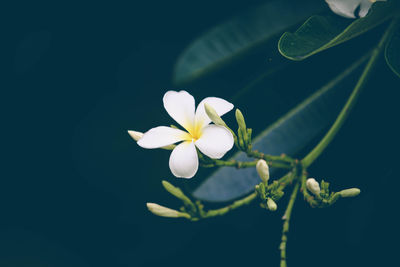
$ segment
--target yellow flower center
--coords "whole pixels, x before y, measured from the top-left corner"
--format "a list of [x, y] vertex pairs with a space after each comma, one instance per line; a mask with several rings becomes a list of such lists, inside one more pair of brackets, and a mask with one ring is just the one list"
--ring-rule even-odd
[[[203, 126], [201, 123], [197, 123], [194, 125], [189, 126], [191, 127], [185, 127], [185, 128], [188, 132], [187, 137], [186, 135], [185, 140], [190, 141], [196, 141], [201, 137], [202, 133]], [[187, 126], [186, 124], [185, 126]]]

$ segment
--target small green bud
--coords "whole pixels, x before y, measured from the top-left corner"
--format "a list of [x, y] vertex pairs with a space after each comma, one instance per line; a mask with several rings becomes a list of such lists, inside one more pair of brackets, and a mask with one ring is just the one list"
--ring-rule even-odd
[[144, 133], [136, 131], [128, 130], [128, 134], [137, 142], [138, 140], [142, 138], [143, 134]]
[[251, 145], [252, 139], [252, 129], [250, 128], [248, 129], [247, 130], [247, 136], [249, 145]]
[[184, 204], [185, 206], [189, 206], [192, 211], [195, 211], [196, 209], [194, 203], [184, 194], [180, 188], [174, 186], [170, 183], [164, 180], [163, 179], [162, 184], [166, 191], [167, 191], [177, 198], [181, 200]]
[[239, 127], [238, 132], [238, 137], [239, 145], [242, 150], [245, 150], [246, 148], [245, 143], [246, 145], [245, 140], [243, 136], [243, 133]]
[[276, 211], [277, 209], [277, 205], [274, 200], [273, 200], [270, 198], [268, 198], [267, 201], [267, 206], [270, 211]]
[[360, 194], [360, 189], [356, 188], [349, 188], [351, 189], [346, 189], [339, 192], [340, 196], [344, 198], [349, 197], [354, 197]]
[[334, 193], [333, 195], [332, 193], [330, 200], [329, 198], [328, 204], [331, 205], [333, 204], [341, 197], [340, 193]]
[[243, 133], [247, 133], [246, 123], [245, 122], [244, 117], [240, 110], [238, 109], [236, 109], [235, 114], [236, 119], [239, 127], [243, 132]]
[[258, 173], [258, 174], [262, 181], [266, 184], [268, 184], [268, 181], [270, 176], [269, 171], [269, 167], [266, 161], [262, 159], [258, 160], [258, 161], [256, 165], [256, 169]]
[[277, 190], [274, 194], [273, 196], [275, 200], [279, 200], [284, 194], [285, 193], [281, 190]]
[[181, 190], [180, 188], [174, 186], [170, 183], [164, 180], [162, 182], [163, 187], [170, 193], [176, 197], [183, 200], [184, 199], [186, 200], [187, 198]]
[[147, 203], [146, 205], [149, 211], [158, 216], [165, 217], [176, 218], [183, 217], [189, 219], [190, 219], [190, 215], [186, 213], [177, 211], [154, 203]]
[[214, 108], [210, 105], [206, 103], [205, 102], [204, 106], [206, 113], [210, 119], [214, 122], [214, 124], [227, 127], [225, 123], [217, 113]]
[[315, 195], [319, 195], [321, 191], [320, 188], [319, 183], [313, 178], [309, 178], [308, 180], [307, 178], [306, 185], [308, 190]]
[[261, 199], [264, 201], [266, 200], [266, 189], [264, 184], [263, 183], [259, 183], [261, 184], [255, 186], [255, 189]]
[[329, 193], [329, 184], [330, 186], [329, 182], [325, 182], [323, 179], [321, 182], [321, 192], [322, 190], [324, 194], [328, 195]]
[[239, 144], [242, 150], [247, 150], [250, 143], [245, 121], [243, 115], [239, 109], [236, 109], [235, 115], [239, 128], [238, 130]]

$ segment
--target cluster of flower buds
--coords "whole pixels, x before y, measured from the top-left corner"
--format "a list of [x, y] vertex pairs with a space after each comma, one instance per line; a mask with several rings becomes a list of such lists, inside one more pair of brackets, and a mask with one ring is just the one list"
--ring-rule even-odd
[[181, 211], [174, 210], [154, 203], [146, 203], [147, 207], [153, 214], [164, 217], [178, 218], [180, 217], [193, 220], [196, 216], [198, 212], [197, 206], [190, 200], [190, 198], [185, 195], [181, 189], [164, 180], [163, 179], [162, 184], [165, 190], [175, 197], [181, 200], [184, 206], [181, 209]]
[[346, 198], [347, 197], [354, 197], [361, 193], [360, 189], [356, 188], [352, 188], [343, 190], [339, 192], [329, 192], [329, 183], [322, 180], [321, 185], [313, 178], [308, 178], [306, 181], [306, 186], [307, 190], [313, 194], [315, 198], [312, 202], [312, 206], [323, 207], [329, 206], [336, 202], [340, 197]]
[[268, 183], [270, 176], [269, 171], [269, 167], [266, 161], [262, 159], [259, 159], [256, 165], [256, 169], [259, 176], [262, 181], [259, 185], [256, 185], [255, 189], [262, 201], [261, 206], [268, 209], [268, 210], [273, 211], [277, 210], [277, 205], [275, 201], [279, 199], [283, 196], [283, 191], [279, 187], [279, 183], [275, 180], [268, 188]]
[[217, 113], [215, 109], [212, 106], [205, 103], [204, 106], [206, 113], [213, 123], [217, 125], [222, 126], [230, 130], [234, 138], [235, 145], [241, 150], [246, 152], [251, 150], [251, 143], [252, 129], [246, 127], [245, 119], [242, 113], [239, 109], [236, 109], [235, 114], [236, 120], [238, 125], [238, 129], [237, 134], [231, 130]]

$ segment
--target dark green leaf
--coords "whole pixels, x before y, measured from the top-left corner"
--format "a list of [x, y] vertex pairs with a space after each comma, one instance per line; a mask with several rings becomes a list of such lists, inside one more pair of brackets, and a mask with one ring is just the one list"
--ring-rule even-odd
[[[257, 137], [253, 143], [253, 148], [268, 154], [277, 155], [284, 153], [291, 155], [296, 155], [328, 126], [332, 124], [345, 101], [345, 99], [352, 87], [348, 84], [355, 79], [349, 79], [362, 62], [358, 61], [318, 91], [309, 97], [275, 123], [269, 127]], [[254, 190], [254, 186], [260, 182], [255, 168], [239, 169], [226, 167], [219, 169], [215, 172], [192, 193], [196, 198], [207, 201], [219, 202], [232, 200]], [[244, 161], [249, 160], [245, 154], [241, 152], [236, 154], [233, 159]], [[276, 170], [271, 168], [270, 172], [273, 179]]]
[[387, 44], [385, 51], [385, 58], [388, 65], [392, 70], [394, 73], [400, 77], [400, 26], [398, 23], [398, 27], [397, 29]]
[[320, 12], [326, 6], [323, 1], [307, 0], [298, 1], [296, 0], [273, 0], [261, 6], [252, 9], [244, 14], [214, 28], [193, 42], [183, 53], [179, 58], [175, 67], [174, 76], [174, 82], [179, 85], [183, 83], [190, 82], [214, 71], [239, 58], [254, 48], [267, 43], [290, 27], [302, 22], [311, 15]]
[[321, 16], [317, 15], [310, 18], [294, 33], [287, 32], [283, 34], [278, 43], [278, 48], [281, 54], [286, 57], [293, 60], [302, 60], [310, 56], [349, 40], [364, 33], [389, 19], [394, 12], [393, 1], [391, 2], [377, 2], [373, 4], [369, 12], [364, 18], [360, 18], [355, 20], [342, 18], [342, 17], [334, 15]]

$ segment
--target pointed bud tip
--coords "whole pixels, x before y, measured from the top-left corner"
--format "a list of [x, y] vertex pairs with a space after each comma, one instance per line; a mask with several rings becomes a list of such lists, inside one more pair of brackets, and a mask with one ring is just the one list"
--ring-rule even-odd
[[236, 109], [235, 114], [236, 120], [239, 126], [242, 130], [243, 132], [247, 132], [247, 129], [244, 117], [242, 113], [239, 109]]
[[244, 117], [243, 116], [243, 115], [241, 111], [237, 108], [235, 111], [235, 115], [238, 116]]
[[171, 185], [168, 181], [164, 180], [161, 181], [163, 182], [161, 182], [164, 187], [167, 186]]
[[139, 140], [143, 137], [143, 133], [141, 132], [130, 130], [127, 131], [130, 136], [137, 142]]
[[207, 115], [211, 120], [214, 124], [227, 127], [226, 126], [225, 122], [223, 121], [214, 108], [210, 105], [206, 103], [204, 103], [204, 107]]
[[208, 103], [204, 103], [204, 107], [207, 113], [208, 112], [216, 113], [215, 109], [209, 104]]

